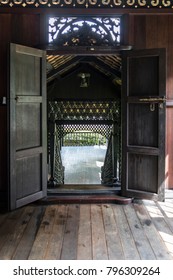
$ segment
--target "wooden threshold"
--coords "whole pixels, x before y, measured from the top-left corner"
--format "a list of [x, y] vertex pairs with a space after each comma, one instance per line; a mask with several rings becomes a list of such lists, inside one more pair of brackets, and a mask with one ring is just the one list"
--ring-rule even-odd
[[96, 195], [50, 195], [43, 199], [39, 201], [39, 203], [47, 205], [52, 204], [79, 204], [98, 203], [112, 203], [126, 205], [124, 204], [129, 204], [132, 202], [132, 198], [123, 197], [115, 194], [111, 194], [107, 195], [103, 194], [100, 194]]

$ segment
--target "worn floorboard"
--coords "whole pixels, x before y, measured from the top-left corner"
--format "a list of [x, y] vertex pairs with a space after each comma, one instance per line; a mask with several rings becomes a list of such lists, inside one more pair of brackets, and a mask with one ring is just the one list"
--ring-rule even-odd
[[63, 243], [62, 248], [61, 259], [64, 260], [73, 260], [77, 259], [77, 251], [78, 239], [79, 221], [80, 205], [74, 205], [69, 205], [65, 229]]
[[32, 204], [9, 213], [5, 215], [0, 213], [0, 259], [35, 259], [40, 260], [44, 259], [65, 260], [74, 260], [93, 259], [98, 260], [105, 259], [126, 260], [155, 259], [160, 260], [173, 259], [173, 199], [168, 201], [160, 203], [144, 200], [137, 200], [128, 205], [104, 204], [56, 204], [43, 206], [39, 204]]
[[91, 206], [89, 205], [80, 205], [80, 214], [79, 223], [78, 242], [77, 255], [77, 259], [82, 260], [91, 260], [92, 258], [92, 244], [91, 225]]
[[40, 225], [43, 215], [44, 215], [45, 207], [35, 207], [35, 208], [30, 220], [28, 222], [26, 226], [26, 228], [22, 235], [19, 243], [12, 257], [12, 259], [17, 260], [28, 259], [32, 247]]
[[62, 247], [63, 240], [65, 228], [66, 221], [67, 215], [67, 206], [65, 205], [61, 205], [58, 207], [57, 205], [55, 208], [55, 216], [51, 232], [50, 231], [50, 236], [49, 241], [44, 259], [55, 260], [56, 258], [56, 260], [60, 259]]
[[124, 259], [129, 260], [133, 259], [136, 260], [136, 259], [139, 260], [140, 258], [137, 248], [135, 244], [134, 238], [131, 231], [127, 218], [124, 212], [124, 207], [119, 205], [112, 205], [113, 208], [117, 223], [123, 250], [124, 254]]
[[152, 260], [150, 259], [155, 259], [155, 256], [151, 246], [147, 239], [145, 232], [138, 218], [134, 208], [133, 205], [129, 205], [129, 207], [124, 207], [124, 211], [126, 215], [131, 231], [138, 251], [141, 259], [147, 259]]
[[[165, 246], [163, 241], [154, 224], [149, 214], [146, 210], [143, 204], [134, 203], [134, 208], [140, 221], [142, 228], [152, 248], [154, 253], [157, 260], [166, 260], [171, 259], [171, 257]], [[159, 243], [159, 247], [158, 245]]]
[[169, 253], [173, 258], [173, 232], [170, 227], [168, 223], [167, 225], [167, 220], [165, 220], [165, 218], [163, 214], [160, 210], [155, 202], [151, 201], [144, 200], [144, 204], [156, 228], [169, 252]]
[[37, 234], [34, 242], [29, 256], [28, 259], [36, 260], [37, 259], [45, 259], [46, 254], [49, 242], [51, 235], [55, 217], [56, 210], [56, 206], [53, 205], [51, 206], [46, 207], [45, 213], [44, 215], [41, 223]]
[[[34, 207], [30, 206], [24, 208], [22, 212], [21, 208], [19, 211], [15, 211], [14, 215], [12, 215], [13, 219], [15, 217], [17, 218], [13, 220], [10, 219], [10, 215], [8, 216], [9, 218], [6, 224], [7, 228], [4, 230], [3, 235], [4, 238], [1, 240], [2, 244], [0, 252], [0, 259], [2, 259], [7, 260], [12, 259], [14, 253], [19, 244], [27, 225], [34, 211]], [[15, 215], [18, 214], [20, 215]]]
[[114, 260], [117, 259], [119, 260], [124, 259], [124, 256], [121, 242], [118, 227], [118, 225], [115, 219], [114, 211], [113, 210], [112, 205], [107, 205], [103, 204], [102, 207], [103, 216], [105, 235], [106, 240], [108, 255], [108, 259]]
[[108, 255], [106, 243], [105, 233], [103, 221], [102, 209], [101, 205], [91, 205], [91, 215], [92, 233], [92, 241], [93, 259], [95, 260], [99, 260], [108, 259]]

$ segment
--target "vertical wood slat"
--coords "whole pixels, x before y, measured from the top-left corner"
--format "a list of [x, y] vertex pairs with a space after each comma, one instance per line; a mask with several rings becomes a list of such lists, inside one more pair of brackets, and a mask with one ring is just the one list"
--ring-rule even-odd
[[[146, 48], [146, 16], [144, 15], [140, 16], [136, 15], [134, 18], [134, 26], [133, 24], [134, 29], [133, 33], [132, 33], [134, 37], [134, 41], [133, 39], [134, 44], [134, 46], [133, 44], [134, 49], [142, 49]], [[143, 34], [142, 36], [140, 35]]]
[[108, 259], [108, 255], [106, 243], [104, 228], [103, 221], [102, 210], [101, 205], [91, 205], [91, 213], [92, 231], [92, 240], [93, 258], [95, 260], [101, 260]]
[[124, 255], [121, 242], [120, 235], [117, 222], [115, 218], [113, 210], [111, 205], [102, 205], [103, 218], [104, 224], [105, 235], [108, 253], [108, 258], [111, 260], [119, 260], [124, 259]]
[[11, 213], [10, 212], [5, 222], [1, 225], [0, 230], [0, 251], [6, 241], [8, 241], [9, 236], [13, 233], [14, 229], [16, 226], [16, 225], [20, 219], [22, 215], [23, 211], [23, 210], [21, 209], [14, 211]]
[[20, 44], [28, 46], [36, 46], [40, 44], [40, 28], [41, 30], [40, 21], [40, 16], [39, 14], [35, 15], [29, 14], [25, 13], [27, 14], [13, 14], [12, 19], [11, 32], [12, 42], [17, 43], [15, 44]]
[[28, 207], [23, 210], [25, 211], [22, 211], [22, 216], [21, 214], [20, 219], [17, 220], [17, 222], [12, 229], [11, 232], [8, 233], [6, 240], [5, 239], [2, 247], [1, 248], [0, 253], [0, 257], [1, 261], [3, 259], [9, 260], [7, 259], [12, 259], [13, 255], [15, 252], [16, 248], [18, 245], [29, 221], [34, 210], [35, 209], [31, 206]]
[[131, 259], [135, 260], [139, 260], [140, 258], [135, 242], [126, 216], [123, 210], [125, 208], [129, 209], [129, 206], [125, 206], [123, 207], [119, 205], [113, 205], [112, 207], [114, 211], [114, 216], [115, 214], [117, 225], [118, 223], [118, 228], [122, 245], [122, 246], [124, 253], [124, 258], [127, 260], [131, 260]]
[[92, 258], [92, 245], [91, 226], [91, 206], [89, 205], [80, 205], [80, 218], [79, 225], [78, 240], [77, 259], [84, 260], [91, 260]]
[[165, 220], [167, 224], [173, 233], [173, 204], [171, 202], [167, 202], [167, 201], [165, 202], [158, 202], [157, 205], [159, 208], [164, 217]]
[[145, 33], [146, 41], [146, 45], [145, 47], [149, 49], [150, 48], [158, 48], [158, 40], [157, 42], [158, 36], [158, 17], [156, 15], [148, 16], [146, 14], [146, 35]]
[[[157, 260], [166, 260], [171, 259], [171, 258], [165, 246], [161, 237], [158, 233], [148, 213], [144, 207], [143, 204], [134, 203], [134, 208], [142, 226], [142, 228], [153, 250]], [[159, 243], [159, 247], [158, 245]]]
[[[79, 220], [79, 205], [74, 205], [69, 205], [68, 210], [66, 225], [64, 234], [64, 238], [62, 247], [61, 258], [63, 260], [75, 260], [77, 257], [77, 250], [78, 238]], [[70, 251], [69, 249], [70, 247]]]
[[56, 208], [55, 217], [53, 226], [52, 231], [50, 235], [49, 241], [44, 259], [50, 259], [50, 260], [54, 259], [59, 260], [61, 256], [62, 247], [65, 231], [66, 222], [67, 218], [67, 214], [68, 206], [66, 205], [57, 205]]
[[13, 260], [24, 260], [28, 259], [30, 253], [35, 240], [36, 235], [38, 231], [45, 211], [45, 207], [43, 206], [39, 207], [35, 207], [35, 208], [30, 220], [27, 225], [25, 230], [17, 247], [12, 257]]
[[126, 206], [124, 209], [126, 216], [128, 220], [129, 225], [133, 235], [135, 242], [136, 245], [141, 259], [156, 259], [156, 258], [152, 249], [146, 237], [145, 233], [144, 233], [140, 222], [138, 218], [132, 205], [130, 205], [127, 210]]
[[167, 224], [162, 213], [155, 203], [156, 202], [144, 200], [143, 202], [158, 232], [159, 232], [162, 239], [165, 244], [170, 255], [173, 257], [173, 233], [170, 228]]
[[54, 222], [56, 209], [55, 206], [47, 206], [46, 210], [44, 215], [34, 242], [30, 253], [28, 259], [33, 260], [38, 260], [36, 259], [43, 260], [45, 257], [51, 235]]

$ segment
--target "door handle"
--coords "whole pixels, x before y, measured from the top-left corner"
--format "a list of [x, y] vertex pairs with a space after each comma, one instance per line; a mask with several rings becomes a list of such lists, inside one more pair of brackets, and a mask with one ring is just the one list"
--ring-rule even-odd
[[163, 97], [155, 97], [141, 98], [139, 100], [140, 102], [151, 103], [165, 103], [166, 101], [166, 97], [165, 96]]
[[149, 103], [150, 105], [150, 110], [151, 112], [155, 111], [155, 104], [157, 103], [159, 104], [159, 108], [162, 109], [165, 107], [163, 105], [166, 101], [166, 97], [164, 96], [162, 97], [157, 97], [141, 98], [139, 100], [140, 102]]

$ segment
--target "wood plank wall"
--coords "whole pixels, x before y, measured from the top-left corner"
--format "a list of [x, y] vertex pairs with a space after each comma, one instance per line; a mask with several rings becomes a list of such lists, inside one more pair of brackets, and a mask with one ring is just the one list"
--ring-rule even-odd
[[[167, 47], [167, 97], [170, 101], [167, 110], [167, 141], [166, 145], [167, 153], [167, 168], [166, 172], [167, 182], [169, 187], [173, 187], [173, 110], [173, 53], [173, 15], [144, 15], [133, 14], [125, 16], [125, 24], [128, 24], [127, 32], [124, 33], [124, 42], [133, 45], [135, 49], [150, 48], [154, 48]], [[8, 13], [0, 14], [0, 90], [0, 97], [7, 96], [7, 61], [8, 47], [10, 42], [36, 47], [44, 41], [43, 25], [41, 25], [43, 15], [38, 13], [32, 14], [18, 14], [13, 12], [12, 14]], [[0, 196], [3, 201], [5, 196], [1, 193], [7, 192], [7, 146], [6, 142], [7, 140], [7, 129], [6, 106], [0, 106], [0, 129], [1, 133], [0, 140]]]
[[173, 187], [173, 35], [172, 37], [173, 29], [173, 15], [131, 15], [127, 17], [129, 22], [128, 21], [129, 30], [126, 43], [133, 45], [135, 49], [156, 48], [166, 48], [167, 52], [167, 83], [166, 96], [168, 100], [167, 104], [166, 115], [167, 118], [166, 123], [166, 181], [168, 188]]

